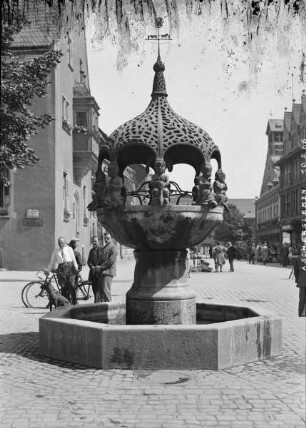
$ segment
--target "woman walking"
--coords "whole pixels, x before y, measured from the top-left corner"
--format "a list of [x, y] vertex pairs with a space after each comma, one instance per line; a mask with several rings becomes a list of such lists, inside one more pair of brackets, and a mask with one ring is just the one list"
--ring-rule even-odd
[[215, 271], [218, 272], [220, 268], [220, 272], [222, 272], [222, 268], [225, 263], [225, 259], [224, 255], [226, 251], [226, 248], [223, 246], [218, 242], [217, 241], [217, 245], [213, 248], [213, 256], [215, 264]]

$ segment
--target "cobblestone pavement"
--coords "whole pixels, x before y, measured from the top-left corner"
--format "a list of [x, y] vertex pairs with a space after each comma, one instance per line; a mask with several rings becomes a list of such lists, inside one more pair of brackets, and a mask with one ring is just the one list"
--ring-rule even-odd
[[[134, 428], [219, 427], [241, 428], [256, 427], [305, 427], [305, 319], [297, 318], [298, 292], [292, 279], [288, 279], [290, 269], [272, 266], [250, 265], [243, 261], [236, 261], [234, 274], [226, 271], [219, 273], [194, 273], [190, 280], [199, 300], [213, 303], [250, 304], [268, 309], [284, 317], [283, 354], [274, 358], [220, 371], [144, 371], [98, 370], [60, 362], [40, 356], [38, 352], [38, 320], [46, 311], [24, 308], [20, 299], [20, 292], [26, 281], [35, 277], [35, 272], [0, 272], [1, 312], [0, 361], [1, 374], [0, 395], [0, 428], [83, 427], [87, 428], [118, 427]], [[114, 299], [122, 299], [132, 280], [133, 262], [120, 262], [116, 279], [113, 286]]]

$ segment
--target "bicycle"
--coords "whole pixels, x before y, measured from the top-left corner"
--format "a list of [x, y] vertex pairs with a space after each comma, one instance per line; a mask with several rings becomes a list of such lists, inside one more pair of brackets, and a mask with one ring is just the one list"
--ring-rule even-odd
[[[49, 298], [44, 286], [47, 282], [47, 284], [51, 283], [56, 290], [61, 294], [61, 287], [60, 287], [56, 273], [49, 274], [48, 270], [42, 270], [37, 272], [38, 280], [32, 281], [26, 284], [23, 288], [21, 294], [21, 298], [24, 305], [29, 308], [46, 309], [50, 306]], [[91, 282], [87, 280], [83, 280], [80, 274], [78, 274], [76, 292], [76, 296], [77, 300], [89, 300], [91, 296], [90, 292]], [[44, 280], [40, 275], [45, 275]]]

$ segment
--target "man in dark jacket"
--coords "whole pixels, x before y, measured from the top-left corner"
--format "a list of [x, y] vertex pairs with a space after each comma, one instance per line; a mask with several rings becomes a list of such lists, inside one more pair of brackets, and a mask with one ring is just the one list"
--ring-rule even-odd
[[228, 257], [230, 267], [230, 271], [233, 272], [234, 272], [234, 260], [236, 257], [237, 251], [236, 247], [233, 246], [231, 242], [228, 242], [228, 247], [226, 253]]
[[79, 273], [82, 269], [82, 259], [81, 254], [77, 249], [78, 245], [78, 241], [76, 239], [72, 239], [69, 243], [69, 246], [73, 249], [75, 257], [78, 267], [78, 271], [75, 275], [75, 281], [73, 293], [71, 294], [72, 302], [73, 305], [77, 304], [77, 299], [76, 294], [77, 292], [77, 288]]
[[303, 256], [299, 255], [294, 258], [293, 264], [294, 272], [296, 283], [296, 285], [299, 289], [299, 300], [298, 313], [299, 317], [306, 317], [306, 257], [301, 257]]
[[98, 286], [100, 273], [100, 269], [98, 267], [101, 259], [101, 255], [102, 249], [99, 243], [98, 237], [94, 237], [92, 242], [93, 246], [90, 251], [89, 254], [87, 263], [89, 267], [89, 276], [88, 278], [92, 285], [92, 289], [94, 294], [94, 301], [95, 303], [100, 302], [98, 291]]
[[116, 273], [116, 260], [118, 253], [116, 245], [112, 241], [112, 237], [107, 231], [104, 235], [105, 244], [101, 251], [98, 269], [100, 273], [99, 277], [98, 288], [98, 295], [99, 301], [104, 302], [108, 302], [112, 300], [111, 293], [111, 286], [113, 277]]

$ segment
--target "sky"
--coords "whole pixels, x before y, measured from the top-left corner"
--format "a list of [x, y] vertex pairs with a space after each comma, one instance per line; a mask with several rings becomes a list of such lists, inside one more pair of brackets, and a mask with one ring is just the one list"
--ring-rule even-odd
[[[221, 151], [222, 165], [225, 172], [229, 198], [254, 198], [259, 195], [264, 171], [267, 149], [267, 138], [266, 134], [267, 123], [270, 118], [283, 118], [285, 106], [290, 112], [293, 98], [300, 102], [303, 86], [299, 79], [299, 67], [304, 39], [300, 36], [300, 32], [293, 27], [288, 33], [262, 34], [259, 42], [252, 44], [247, 51], [235, 40], [239, 40], [241, 28], [226, 28], [227, 35], [217, 20], [205, 26], [198, 21], [182, 23], [179, 33], [175, 31], [171, 35], [172, 41], [161, 44], [161, 56], [166, 68], [164, 73], [166, 81], [169, 103], [176, 113], [200, 126], [210, 135]], [[102, 39], [96, 36], [98, 24], [92, 22], [88, 27], [88, 52], [90, 85], [91, 91], [100, 106], [100, 128], [109, 135], [119, 126], [144, 111], [150, 102], [154, 74], [153, 68], [157, 55], [157, 43], [145, 40], [146, 34], [156, 34], [156, 30], [150, 26], [136, 34], [139, 44], [128, 56], [120, 51], [120, 44], [115, 36]], [[169, 177], [179, 183], [184, 190], [191, 190], [193, 185], [194, 169], [187, 165], [176, 165]], [[161, 34], [170, 32], [169, 27], [161, 28]]]

